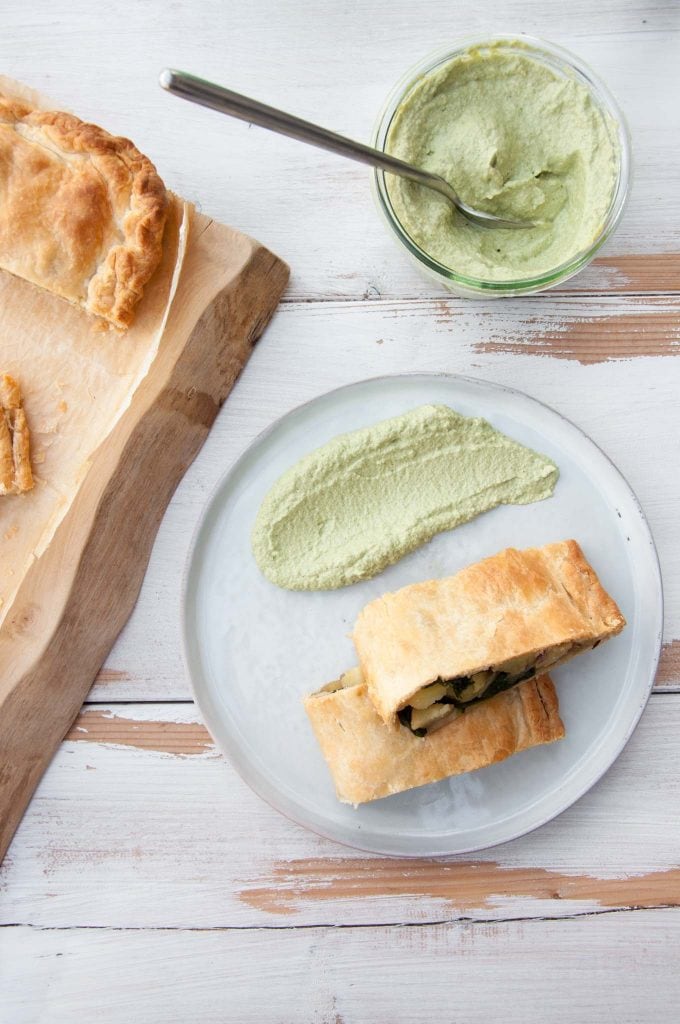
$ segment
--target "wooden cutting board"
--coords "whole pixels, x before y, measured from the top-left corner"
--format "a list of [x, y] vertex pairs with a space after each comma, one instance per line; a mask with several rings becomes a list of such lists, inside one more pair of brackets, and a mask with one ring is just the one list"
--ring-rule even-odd
[[76, 716], [97, 673], [135, 604], [159, 524], [176, 486], [201, 447], [218, 412], [277, 305], [288, 278], [288, 266], [259, 243], [200, 214], [195, 214], [172, 310], [158, 354], [126, 411], [98, 450], [77, 495], [44, 554], [29, 568], [0, 632], [0, 862], [46, 766]]

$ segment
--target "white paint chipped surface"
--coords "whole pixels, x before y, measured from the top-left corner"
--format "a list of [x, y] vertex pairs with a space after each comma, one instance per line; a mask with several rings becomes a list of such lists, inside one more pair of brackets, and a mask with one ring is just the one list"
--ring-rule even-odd
[[[3, 1004], [11, 1024], [68, 1024], [75, 1019], [88, 1019], [96, 1006], [96, 1019], [104, 1024], [135, 1021], [181, 1024], [198, 1019], [204, 1024], [316, 1021], [325, 1024], [370, 1024], [388, 1019], [393, 1024], [429, 1024], [433, 1021], [458, 1020], [479, 1024], [500, 1019], [510, 1024], [550, 1019], [551, 1024], [569, 1024], [610, 1019], [620, 1024], [670, 1020], [668, 1010], [680, 1000], [680, 975], [667, 968], [668, 951], [678, 945], [680, 916], [670, 910], [600, 916], [588, 922], [588, 945], [585, 951], [583, 920], [564, 921], [558, 928], [547, 922], [382, 929], [383, 942], [370, 929], [319, 928], [289, 932], [114, 931], [56, 932], [18, 928], [0, 935], [0, 961], [10, 958], [15, 965], [10, 998]], [[552, 965], [550, 970], [536, 971], [539, 962]]]
[[[386, 865], [325, 842], [287, 821], [254, 796], [210, 745], [189, 697], [178, 640], [180, 582], [191, 533], [216, 481], [258, 432], [295, 405], [334, 387], [368, 376], [416, 370], [465, 373], [525, 390], [576, 422], [613, 458], [642, 500], [659, 548], [666, 592], [667, 687], [680, 689], [680, 555], [677, 541], [680, 476], [677, 472], [680, 261], [635, 258], [680, 252], [680, 61], [680, 9], [672, 0], [573, 0], [567, 6], [528, 0], [458, 5], [445, 0], [378, 0], [370, 5], [305, 0], [222, 4], [218, 1], [101, 5], [7, 1], [0, 44], [4, 71], [62, 99], [65, 106], [132, 137], [156, 162], [169, 185], [216, 217], [255, 235], [291, 262], [293, 275], [285, 303], [263, 339], [163, 520], [137, 609], [108, 659], [87, 709], [42, 782], [0, 872], [0, 1024], [46, 1024], [96, 1016], [101, 1022], [356, 1022], [481, 1021], [538, 1022], [674, 1020], [680, 992], [672, 955], [680, 948], [680, 796], [677, 737], [680, 732], [680, 693], [657, 692], [622, 757], [595, 789], [554, 822], [524, 838], [464, 862]], [[618, 97], [631, 123], [636, 166], [634, 189], [621, 227], [595, 264], [555, 293], [513, 302], [471, 303], [451, 298], [417, 275], [377, 221], [363, 168], [179, 102], [155, 87], [157, 72], [166, 65], [186, 68], [365, 140], [392, 83], [420, 56], [458, 34], [501, 29], [528, 31], [574, 49], [602, 75]]]
[[[126, 705], [122, 707], [92, 707], [92, 711], [148, 726], [127, 738], [134, 745], [123, 747], [84, 738], [65, 742], [41, 784], [0, 873], [0, 922], [52, 927], [222, 927], [419, 922], [468, 917], [487, 919], [563, 916], [601, 909], [597, 900], [548, 899], [531, 895], [539, 887], [538, 874], [522, 898], [504, 895], [503, 880], [477, 907], [396, 891], [366, 896], [365, 891], [328, 901], [304, 896], [319, 884], [330, 886], [333, 878], [310, 867], [298, 876], [294, 866], [312, 860], [361, 865], [365, 856], [312, 835], [285, 819], [253, 794], [214, 749], [184, 757], [140, 746], [152, 736], [162, 746], [164, 723], [193, 723], [199, 720], [193, 706], [169, 704]], [[617, 764], [594, 789], [560, 817], [529, 836], [462, 860], [512, 870], [547, 870], [562, 876], [585, 875], [604, 879], [633, 877], [677, 868], [680, 843], [680, 787], [677, 783], [677, 736], [680, 731], [680, 694], [655, 695], [638, 729]], [[275, 914], [277, 885], [287, 886], [292, 896], [281, 904], [291, 917]], [[259, 902], [248, 901], [249, 893], [264, 888], [272, 891]], [[409, 862], [394, 862], [394, 871], [409, 872]], [[612, 830], [619, 833], [620, 841], [612, 843]]]

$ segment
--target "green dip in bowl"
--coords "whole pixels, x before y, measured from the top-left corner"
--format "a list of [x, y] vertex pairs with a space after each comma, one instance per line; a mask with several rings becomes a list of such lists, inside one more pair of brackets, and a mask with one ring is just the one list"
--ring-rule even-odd
[[474, 225], [437, 194], [410, 181], [378, 171], [374, 174], [379, 207], [397, 236], [425, 270], [435, 274], [444, 284], [465, 294], [492, 293], [508, 295], [539, 290], [563, 281], [587, 263], [618, 223], [629, 187], [629, 145], [623, 118], [607, 90], [574, 58], [549, 44], [528, 38], [499, 38], [471, 41], [421, 63], [394, 91], [379, 122], [374, 143], [391, 154], [445, 177], [467, 203], [477, 208], [535, 224], [520, 231]]

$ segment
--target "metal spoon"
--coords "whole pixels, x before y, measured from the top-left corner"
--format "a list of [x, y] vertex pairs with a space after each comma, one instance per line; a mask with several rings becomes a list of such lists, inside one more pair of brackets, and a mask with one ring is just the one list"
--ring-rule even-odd
[[462, 200], [444, 178], [411, 165], [376, 149], [339, 135], [321, 127], [202, 79], [181, 71], [166, 69], [160, 73], [159, 82], [164, 89], [178, 96], [204, 106], [360, 162], [406, 178], [437, 192], [445, 198], [470, 221], [484, 227], [522, 229], [534, 226], [534, 222], [510, 220], [472, 208]]

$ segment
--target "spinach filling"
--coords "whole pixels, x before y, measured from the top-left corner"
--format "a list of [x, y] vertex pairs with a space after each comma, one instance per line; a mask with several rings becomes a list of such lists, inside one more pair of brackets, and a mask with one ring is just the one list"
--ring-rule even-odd
[[423, 716], [423, 710], [408, 705], [398, 711], [398, 720], [416, 736], [423, 737], [429, 732], [457, 717], [469, 707], [517, 685], [535, 676], [537, 669], [535, 664], [518, 673], [512, 674], [502, 671], [492, 673], [492, 677], [479, 695], [462, 697], [471, 687], [471, 677], [462, 677], [446, 680], [439, 678], [431, 686], [444, 687], [446, 692], [424, 710], [428, 717], [437, 707], [449, 705], [452, 712], [446, 713], [442, 707], [442, 714], [437, 714], [433, 722], [425, 724], [418, 724]]

